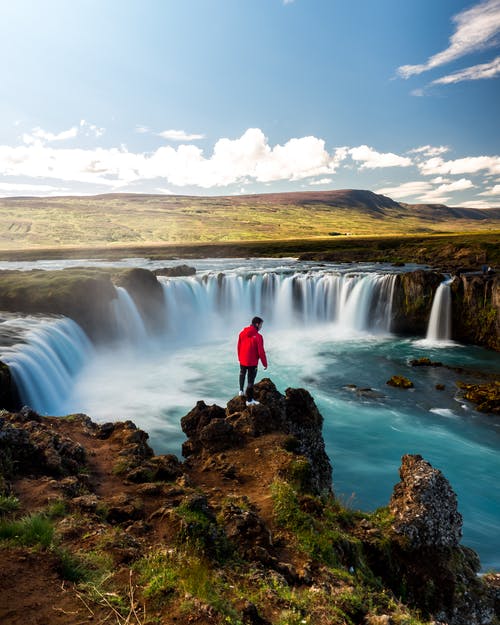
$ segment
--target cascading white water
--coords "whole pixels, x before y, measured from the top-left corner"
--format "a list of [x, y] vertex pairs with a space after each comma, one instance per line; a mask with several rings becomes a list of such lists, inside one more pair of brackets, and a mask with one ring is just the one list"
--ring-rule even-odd
[[426, 337], [427, 341], [450, 341], [451, 337], [451, 292], [450, 285], [452, 280], [444, 280], [438, 287], [434, 296]]
[[147, 332], [142, 318], [132, 298], [125, 288], [121, 287], [116, 287], [117, 296], [112, 302], [112, 314], [118, 340], [125, 341], [134, 345], [140, 345], [147, 340]]
[[27, 331], [21, 343], [17, 343], [2, 350], [1, 358], [9, 367], [23, 403], [47, 414], [56, 414], [72, 386], [74, 379], [93, 350], [91, 343], [79, 325], [67, 318], [60, 318], [35, 326], [33, 330], [26, 326]]
[[257, 314], [265, 318], [267, 325], [286, 329], [302, 325], [308, 326], [324, 323], [333, 324], [344, 333], [361, 332], [390, 332], [393, 294], [396, 274], [339, 274], [318, 272], [314, 274], [307, 273], [285, 274], [270, 273], [247, 275], [233, 274], [198, 277], [161, 279], [163, 284], [169, 333], [173, 337], [182, 337], [192, 344], [202, 337], [212, 339], [234, 330]]
[[[236, 273], [162, 279], [167, 330], [162, 335], [150, 336], [139, 311], [130, 295], [124, 288], [118, 287], [111, 311], [115, 342], [106, 347], [108, 356], [125, 359], [124, 348], [138, 348], [141, 355], [152, 353], [156, 348], [167, 349], [170, 355], [177, 349], [195, 346], [214, 340], [228, 340], [256, 314], [263, 316], [268, 326], [283, 330], [324, 326], [337, 335], [347, 336], [361, 332], [388, 333], [390, 329], [395, 274], [344, 274], [328, 272], [276, 273], [272, 272]], [[1, 357], [10, 367], [23, 402], [41, 413], [54, 414], [65, 409], [65, 399], [71, 392], [76, 379], [92, 348], [88, 339], [79, 326], [69, 319], [59, 319], [44, 324], [29, 333], [22, 342], [4, 351]]]

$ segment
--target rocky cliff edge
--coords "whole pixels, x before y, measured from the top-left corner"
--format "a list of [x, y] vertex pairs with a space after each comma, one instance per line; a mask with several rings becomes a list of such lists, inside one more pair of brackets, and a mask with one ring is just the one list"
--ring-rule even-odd
[[255, 386], [260, 405], [247, 408], [242, 398], [231, 399], [225, 409], [200, 402], [180, 421], [187, 438], [183, 446], [184, 463], [171, 455], [156, 456], [147, 441], [149, 436], [129, 421], [97, 425], [88, 416], [42, 417], [25, 407], [20, 413], [0, 412], [0, 620], [2, 624], [51, 623], [189, 624], [245, 624], [420, 625], [431, 622], [452, 625], [484, 625], [497, 623], [500, 599], [498, 575], [478, 577], [479, 561], [475, 553], [460, 545], [462, 523], [454, 492], [444, 476], [419, 456], [405, 456], [389, 507], [370, 514], [349, 510], [337, 501], [332, 491], [331, 467], [323, 445], [322, 417], [308, 391], [290, 388], [282, 396], [268, 378]]

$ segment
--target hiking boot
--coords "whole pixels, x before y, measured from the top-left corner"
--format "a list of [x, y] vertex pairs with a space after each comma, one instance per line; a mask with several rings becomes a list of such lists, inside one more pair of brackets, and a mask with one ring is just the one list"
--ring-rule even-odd
[[238, 394], [240, 397], [243, 396], [244, 396], [244, 391], [242, 390], [240, 390]]

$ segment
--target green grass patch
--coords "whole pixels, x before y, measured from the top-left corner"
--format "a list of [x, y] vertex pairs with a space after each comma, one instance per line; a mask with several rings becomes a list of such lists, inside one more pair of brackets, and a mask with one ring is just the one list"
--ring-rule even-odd
[[54, 528], [50, 519], [44, 514], [37, 513], [25, 516], [18, 520], [0, 520], [0, 540], [6, 540], [24, 546], [39, 546], [43, 548], [49, 548], [53, 541], [54, 533]]
[[230, 600], [231, 592], [227, 584], [223, 579], [212, 567], [208, 560], [188, 549], [180, 549], [154, 552], [137, 562], [134, 567], [139, 575], [139, 582], [144, 588], [144, 595], [153, 605], [160, 606], [167, 604], [179, 605], [188, 596], [193, 597], [217, 610], [220, 614], [229, 619], [228, 623], [236, 622], [238, 615]]
[[11, 495], [0, 495], [0, 516], [11, 514], [19, 509], [19, 500], [15, 496]]

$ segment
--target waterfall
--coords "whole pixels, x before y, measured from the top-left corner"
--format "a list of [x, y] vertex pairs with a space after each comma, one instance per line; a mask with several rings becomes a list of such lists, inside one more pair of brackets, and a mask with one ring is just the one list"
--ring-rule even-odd
[[[113, 369], [112, 358], [121, 359], [125, 362], [136, 363], [132, 356], [150, 358], [156, 353], [172, 355], [178, 350], [216, 341], [227, 343], [255, 315], [263, 316], [267, 328], [286, 331], [298, 328], [324, 327], [326, 335], [348, 338], [359, 333], [388, 333], [390, 326], [395, 275], [371, 273], [337, 273], [330, 271], [300, 272], [257, 272], [210, 273], [200, 276], [160, 278], [164, 296], [163, 305], [166, 321], [164, 333], [153, 337], [149, 335], [140, 313], [127, 290], [118, 286], [111, 310], [114, 343], [93, 348], [86, 335], [75, 322], [64, 318], [38, 320], [17, 343], [3, 349], [0, 357], [10, 368], [23, 403], [42, 413], [63, 414], [66, 409], [65, 400], [72, 392], [81, 370], [93, 352], [105, 351], [110, 358], [109, 365]], [[130, 352], [130, 347], [140, 350]]]
[[92, 351], [91, 343], [79, 325], [67, 318], [60, 318], [53, 320], [27, 320], [24, 325], [25, 332], [22, 341], [2, 350], [1, 359], [8, 365], [23, 403], [45, 414], [59, 414], [75, 377], [81, 369]]
[[344, 274], [316, 272], [312, 273], [216, 274], [185, 278], [159, 278], [163, 286], [168, 328], [167, 333], [172, 340], [182, 337], [191, 344], [199, 338], [213, 339], [221, 337], [236, 329], [256, 315], [262, 316], [266, 321], [266, 326], [285, 329], [303, 325], [331, 324], [345, 334], [362, 332], [385, 333], [390, 331], [395, 274]]
[[147, 339], [147, 332], [142, 318], [132, 298], [125, 288], [121, 287], [115, 287], [117, 296], [112, 302], [112, 310], [114, 325], [116, 330], [116, 334], [119, 340], [127, 342], [134, 345], [142, 345]]
[[434, 297], [426, 336], [426, 340], [435, 341], [450, 341], [451, 337], [451, 290], [450, 288], [451, 280], [446, 280], [438, 286]]

